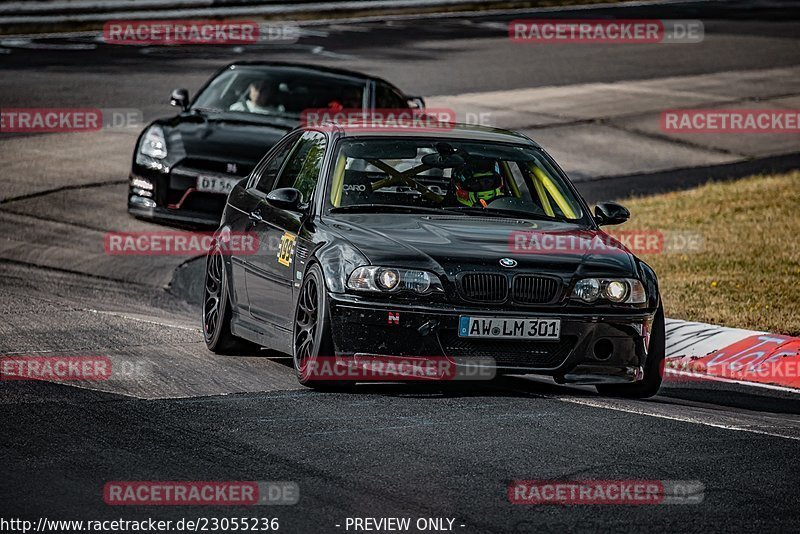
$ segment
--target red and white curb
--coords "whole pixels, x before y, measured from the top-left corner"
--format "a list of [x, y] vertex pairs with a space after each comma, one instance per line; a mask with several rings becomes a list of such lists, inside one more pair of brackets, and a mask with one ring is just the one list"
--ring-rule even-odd
[[800, 393], [800, 338], [755, 331], [722, 327], [700, 323], [666, 319], [666, 350], [665, 381], [680, 382], [707, 380], [737, 383]]

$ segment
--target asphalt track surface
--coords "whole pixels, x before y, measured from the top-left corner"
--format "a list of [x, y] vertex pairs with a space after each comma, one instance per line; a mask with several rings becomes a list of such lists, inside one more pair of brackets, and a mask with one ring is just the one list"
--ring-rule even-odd
[[[278, 517], [282, 533], [343, 532], [347, 517], [454, 517], [455, 532], [622, 532], [799, 531], [797, 448], [800, 444], [800, 397], [791, 393], [723, 383], [667, 383], [657, 397], [643, 402], [600, 398], [589, 388], [557, 386], [546, 381], [511, 376], [495, 382], [445, 388], [384, 385], [360, 386], [352, 393], [317, 393], [297, 386], [284, 356], [268, 354], [217, 357], [205, 351], [191, 279], [198, 274], [197, 261], [177, 269], [183, 259], [131, 258], [113, 262], [95, 251], [107, 229], [160, 229], [128, 218], [124, 211], [125, 175], [135, 132], [121, 134], [28, 136], [8, 135], [0, 140], [0, 162], [15, 160], [10, 147], [31, 148], [31, 159], [6, 169], [0, 209], [2, 275], [0, 279], [0, 354], [109, 354], [141, 363], [152, 372], [91, 389], [49, 383], [0, 382], [0, 464], [0, 518], [55, 519]], [[708, 38], [698, 52], [666, 47], [553, 46], [541, 53], [507, 45], [498, 26], [512, 17], [331, 25], [285, 49], [231, 51], [226, 48], [136, 50], [87, 45], [81, 38], [3, 43], [0, 105], [13, 107], [62, 106], [142, 109], [146, 120], [169, 112], [162, 101], [174, 86], [196, 89], [218, 65], [234, 59], [279, 58], [368, 70], [391, 79], [409, 93], [446, 94], [715, 73], [723, 71], [791, 67], [800, 64], [798, 11], [779, 2], [621, 8], [603, 14], [632, 18], [703, 18]], [[111, 507], [102, 502], [103, 483], [114, 480], [265, 480], [298, 482], [300, 504], [280, 507]], [[514, 506], [505, 492], [513, 479], [621, 479], [701, 481], [706, 493], [701, 504], [658, 506]], [[28, 236], [25, 251], [11, 236]]]

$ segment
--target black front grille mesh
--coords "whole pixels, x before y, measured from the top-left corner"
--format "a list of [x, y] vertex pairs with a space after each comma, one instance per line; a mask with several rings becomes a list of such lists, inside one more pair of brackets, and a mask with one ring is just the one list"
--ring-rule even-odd
[[577, 336], [563, 336], [559, 341], [539, 341], [461, 338], [455, 331], [446, 330], [439, 333], [439, 339], [443, 350], [445, 354], [452, 357], [471, 358], [492, 358], [498, 366], [538, 369], [551, 369], [560, 366], [566, 359], [575, 347], [577, 342]]
[[516, 302], [523, 304], [538, 304], [551, 302], [556, 298], [560, 283], [556, 280], [552, 278], [534, 276], [522, 275], [515, 278], [513, 284], [512, 298]]
[[508, 280], [506, 276], [502, 274], [484, 273], [471, 273], [464, 275], [461, 279], [461, 288], [465, 297], [470, 300], [482, 302], [502, 302], [506, 300], [508, 292]]
[[243, 177], [248, 175], [254, 166], [246, 163], [236, 162], [229, 162], [216, 160], [197, 158], [186, 158], [181, 163], [180, 168], [183, 173], [192, 174], [203, 174], [209, 172], [223, 174], [230, 177]]
[[[469, 273], [462, 276], [460, 282], [461, 292], [466, 299], [477, 302], [490, 303], [501, 303], [506, 301], [509, 293], [509, 278], [503, 273]], [[549, 277], [530, 275], [518, 275], [513, 278], [511, 290], [511, 296], [513, 301], [520, 304], [543, 304], [553, 302], [558, 297], [561, 284], [559, 280]]]

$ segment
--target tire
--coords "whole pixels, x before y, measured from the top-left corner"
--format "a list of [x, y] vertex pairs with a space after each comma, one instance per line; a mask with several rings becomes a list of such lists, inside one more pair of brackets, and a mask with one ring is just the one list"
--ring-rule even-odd
[[320, 356], [330, 358], [335, 356], [330, 323], [330, 313], [326, 287], [321, 269], [317, 263], [312, 263], [305, 273], [297, 302], [294, 319], [292, 348], [293, 352], [293, 364], [296, 376], [301, 385], [317, 389], [332, 390], [348, 389], [354, 383], [346, 381], [315, 380], [310, 371]]
[[246, 340], [237, 337], [232, 334], [230, 326], [232, 314], [226, 272], [222, 255], [218, 248], [214, 247], [208, 254], [206, 260], [206, 270], [204, 279], [203, 298], [203, 336], [208, 349], [217, 354], [246, 353], [256, 352], [260, 347]]
[[664, 371], [665, 351], [665, 322], [663, 308], [660, 304], [653, 322], [649, 349], [644, 369], [644, 376], [642, 380], [631, 384], [617, 384], [597, 385], [596, 390], [602, 395], [616, 397], [640, 399], [652, 397], [656, 395], [661, 385]]

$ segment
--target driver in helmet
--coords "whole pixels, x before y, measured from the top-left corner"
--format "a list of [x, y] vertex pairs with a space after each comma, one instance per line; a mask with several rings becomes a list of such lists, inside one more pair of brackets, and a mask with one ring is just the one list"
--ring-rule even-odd
[[456, 199], [462, 204], [468, 206], [486, 207], [491, 201], [500, 196], [505, 196], [503, 179], [499, 171], [499, 167], [494, 160], [473, 160], [458, 168], [454, 169], [452, 175], [455, 188]]

